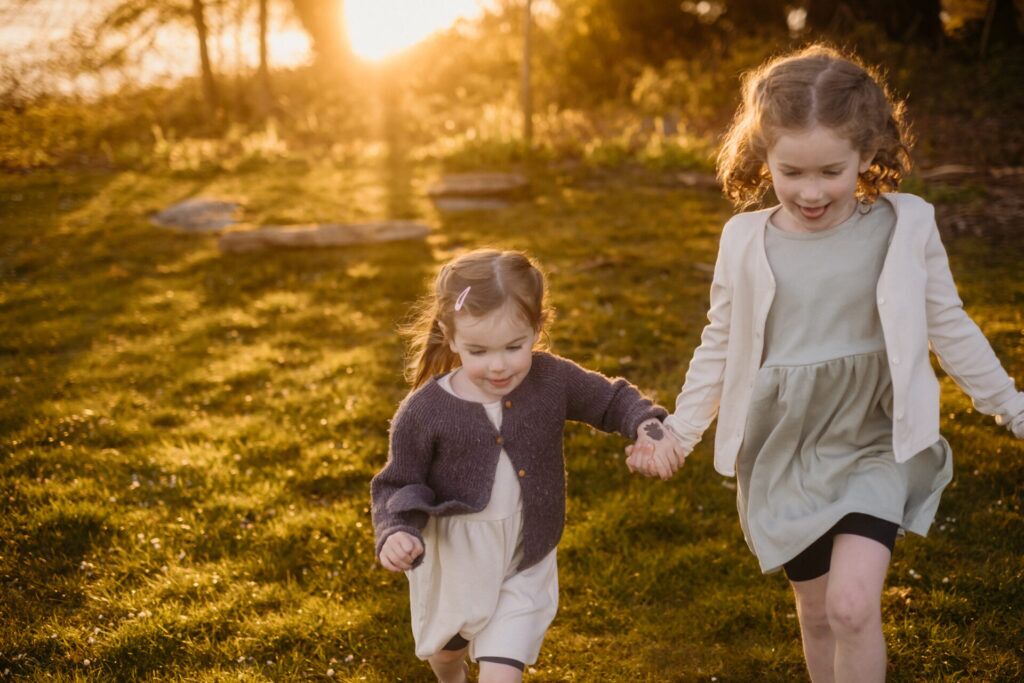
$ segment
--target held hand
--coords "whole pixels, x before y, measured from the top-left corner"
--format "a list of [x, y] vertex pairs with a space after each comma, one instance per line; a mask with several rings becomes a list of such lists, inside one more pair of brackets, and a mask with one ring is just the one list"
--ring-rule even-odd
[[419, 539], [406, 532], [399, 531], [388, 536], [382, 547], [379, 560], [384, 568], [394, 572], [406, 571], [411, 568], [413, 563], [424, 551], [423, 545]]
[[626, 447], [627, 465], [632, 472], [639, 472], [647, 476], [657, 476], [664, 480], [671, 478], [683, 465], [686, 455], [672, 436], [664, 429], [659, 421], [652, 419], [643, 423], [638, 431], [640, 435], [635, 445]]

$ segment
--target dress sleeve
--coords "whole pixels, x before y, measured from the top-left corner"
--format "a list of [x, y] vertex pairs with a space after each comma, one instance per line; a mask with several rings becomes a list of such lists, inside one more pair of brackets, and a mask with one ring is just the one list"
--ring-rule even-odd
[[584, 369], [572, 361], [558, 358], [565, 385], [567, 410], [566, 415], [569, 420], [584, 422], [605, 432], [617, 432], [631, 440], [636, 440], [639, 425], [652, 418], [661, 420], [667, 415], [667, 411], [642, 394], [639, 389], [622, 378], [611, 379], [600, 373]]
[[693, 354], [683, 385], [676, 399], [675, 410], [665, 421], [665, 425], [674, 435], [685, 452], [691, 452], [718, 413], [723, 388], [731, 319], [733, 293], [732, 276], [729, 266], [727, 249], [729, 225], [723, 232], [716, 261], [710, 293], [710, 304], [707, 316], [709, 321], [702, 331], [700, 344]]
[[407, 532], [423, 542], [422, 531], [428, 519], [427, 513], [408, 504], [408, 499], [431, 498], [433, 494], [426, 482], [432, 458], [432, 443], [428, 432], [419, 425], [407, 402], [401, 406], [392, 420], [389, 436], [389, 449], [387, 461], [384, 467], [371, 481], [371, 511], [375, 534], [375, 548], [377, 558], [387, 537], [399, 531]]
[[964, 309], [951, 273], [946, 252], [933, 219], [925, 249], [927, 274], [926, 305], [929, 341], [942, 367], [971, 398], [976, 409], [983, 413], [996, 416], [997, 423], [1012, 426], [1024, 413], [1024, 393], [1016, 391], [1013, 379], [1004, 370], [984, 334]]

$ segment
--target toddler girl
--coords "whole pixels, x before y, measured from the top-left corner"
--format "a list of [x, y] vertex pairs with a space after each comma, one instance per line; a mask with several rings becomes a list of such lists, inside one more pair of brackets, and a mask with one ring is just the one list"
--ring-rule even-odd
[[714, 465], [721, 474], [738, 477], [738, 507], [743, 534], [765, 573], [783, 568], [794, 589], [807, 667], [813, 681], [882, 681], [887, 669], [880, 606], [883, 583], [896, 536], [902, 530], [926, 534], [952, 470], [949, 445], [939, 435], [939, 386], [929, 360], [929, 344], [947, 373], [972, 397], [975, 407], [1024, 437], [1024, 398], [999, 363], [983, 334], [962, 308], [930, 205], [919, 197], [894, 192], [910, 167], [908, 136], [902, 103], [894, 101], [876, 74], [830, 48], [817, 45], [769, 62], [744, 78], [742, 102], [719, 156], [718, 174], [727, 195], [742, 208], [759, 200], [770, 185], [780, 205], [737, 215], [725, 225], [712, 283], [709, 319], [666, 427], [671, 437], [652, 448], [632, 449], [629, 463], [649, 474], [671, 474], [718, 414]]
[[566, 488], [562, 444], [565, 420], [582, 421], [604, 431], [616, 431], [633, 440], [642, 428], [660, 437], [660, 419], [667, 415], [622, 378], [613, 380], [534, 348], [550, 314], [544, 305], [544, 278], [536, 266], [521, 252], [482, 250], [465, 254], [443, 267], [413, 329], [412, 392], [403, 400], [391, 424], [388, 463], [371, 483], [372, 514], [380, 563], [391, 571], [405, 571], [409, 580], [412, 624], [417, 656], [428, 660], [439, 681], [465, 681], [465, 654], [480, 663], [480, 681], [520, 681], [524, 667], [536, 661], [546, 629], [556, 614], [558, 593], [555, 549], [564, 526]]

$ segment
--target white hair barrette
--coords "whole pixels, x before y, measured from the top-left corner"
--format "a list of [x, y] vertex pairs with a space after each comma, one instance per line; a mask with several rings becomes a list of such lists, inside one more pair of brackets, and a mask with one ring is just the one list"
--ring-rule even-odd
[[467, 286], [459, 295], [456, 300], [454, 306], [454, 310], [457, 312], [461, 310], [469, 293], [471, 289], [471, 286]]

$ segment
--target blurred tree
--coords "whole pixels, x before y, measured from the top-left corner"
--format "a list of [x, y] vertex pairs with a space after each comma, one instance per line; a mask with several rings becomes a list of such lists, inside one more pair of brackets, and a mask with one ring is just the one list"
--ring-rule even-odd
[[351, 47], [344, 18], [344, 0], [291, 0], [296, 15], [313, 43], [316, 58], [320, 65], [329, 69], [346, 69], [351, 65], [352, 59]]
[[988, 0], [981, 39], [980, 48], [980, 56], [984, 58], [991, 42], [995, 42], [1010, 45], [1019, 45], [1022, 37], [1020, 12], [1014, 0]]
[[889, 38], [903, 42], [911, 42], [936, 47], [941, 46], [943, 39], [943, 27], [940, 15], [942, 8], [940, 0], [903, 0], [899, 2], [888, 0], [860, 0], [854, 3], [843, 0], [807, 0], [807, 26], [814, 31], [835, 34], [845, 33], [856, 22], [870, 22], [880, 26]]
[[200, 60], [201, 75], [204, 97], [210, 113], [215, 115], [220, 107], [218, 90], [209, 56], [207, 41], [208, 34], [205, 16], [205, 10], [203, 0], [191, 0], [191, 14], [197, 31]]
[[259, 48], [259, 56], [258, 77], [260, 90], [258, 107], [261, 115], [267, 117], [274, 107], [274, 98], [270, 75], [268, 52], [269, 0], [259, 0], [258, 28]]
[[792, 3], [785, 0], [729, 0], [723, 3], [722, 26], [727, 32], [744, 34], [783, 33], [788, 31], [787, 18], [788, 13], [792, 7]]
[[[206, 16], [206, 3], [202, 0], [113, 0], [95, 23], [85, 31], [79, 31], [74, 42], [79, 54], [79, 70], [99, 71], [141, 59], [138, 50], [152, 44], [158, 31], [170, 24], [192, 24], [196, 32], [200, 59], [200, 78], [204, 99], [210, 112], [220, 112], [219, 90], [208, 48], [209, 31]], [[28, 2], [40, 0], [22, 0]]]

